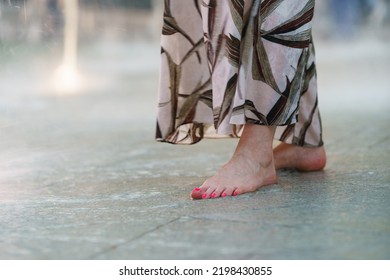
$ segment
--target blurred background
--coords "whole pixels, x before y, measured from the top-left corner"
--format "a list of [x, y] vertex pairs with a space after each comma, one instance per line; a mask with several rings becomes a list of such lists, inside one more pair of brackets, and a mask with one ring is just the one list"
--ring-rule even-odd
[[[118, 141], [122, 144], [122, 153], [136, 148], [134, 143], [153, 143], [157, 100], [160, 51], [159, 43], [162, 21], [163, 0], [0, 0], [0, 153], [1, 180], [22, 181], [30, 176], [41, 181], [40, 170], [49, 180], [55, 166], [64, 170], [69, 162], [79, 162], [70, 155], [68, 150], [77, 147], [85, 151], [84, 145], [90, 147], [97, 161], [102, 160], [96, 149], [100, 145], [106, 149]], [[317, 2], [314, 26], [314, 35], [317, 53], [320, 105], [324, 117], [325, 142], [333, 144], [332, 133], [337, 133], [334, 123], [344, 115], [353, 126], [357, 115], [363, 114], [370, 124], [369, 112], [388, 120], [390, 87], [390, 0], [330, 0]], [[116, 158], [116, 154], [108, 152], [107, 158]], [[86, 158], [81, 158], [87, 164], [94, 165]], [[124, 158], [131, 163], [131, 158]]]
[[[116, 84], [116, 79], [133, 74], [132, 69], [137, 72], [146, 70], [157, 71], [158, 67], [159, 37], [161, 26], [163, 0], [50, 0], [0, 0], [0, 88], [2, 96], [7, 92], [6, 87], [12, 85], [12, 91], [17, 91], [18, 86], [27, 87], [30, 94], [36, 90], [42, 93], [54, 93], [59, 91], [88, 92], [88, 88], [102, 89], [99, 83], [110, 82]], [[352, 51], [349, 46], [356, 46], [355, 42], [367, 42], [366, 51], [370, 53], [370, 42], [388, 42], [390, 38], [390, 0], [329, 0], [327, 1], [317, 1], [315, 28], [315, 38], [319, 47], [330, 42], [334, 46], [341, 43], [346, 46], [345, 50]], [[57, 67], [64, 64], [68, 67], [62, 77], [53, 82], [51, 74], [55, 73]], [[126, 91], [131, 94], [130, 88], [121, 88], [121, 91]], [[110, 87], [111, 92], [116, 91]]]
[[[212, 207], [208, 204], [194, 204], [188, 198], [189, 191], [215, 172], [216, 168], [227, 160], [235, 145], [235, 141], [205, 141], [197, 145], [186, 147], [156, 144], [154, 140], [160, 53], [159, 41], [162, 22], [163, 0], [0, 0], [0, 235], [1, 243], [0, 258], [91, 258], [111, 247], [103, 257], [163, 258], [170, 254], [175, 258], [186, 257], [192, 252], [197, 259], [206, 256], [231, 257], [234, 255], [212, 255], [237, 239], [223, 243], [212, 230], [209, 236], [199, 240], [212, 240], [211, 244], [194, 251], [191, 247], [193, 228], [186, 235], [174, 222], [172, 231], [157, 231], [158, 236], [141, 235], [182, 216], [185, 208], [189, 217], [205, 215], [205, 225], [210, 215], [225, 215], [226, 220], [240, 213], [247, 218], [248, 198], [256, 210], [261, 204], [261, 219], [254, 215], [256, 222], [274, 216], [275, 201], [286, 201], [286, 207], [276, 208], [277, 216], [287, 214], [287, 221], [298, 226], [286, 226], [264, 234], [264, 229], [273, 224], [274, 220], [265, 223], [256, 236], [274, 236], [277, 232], [286, 242], [292, 238], [287, 229], [302, 228], [299, 224], [305, 214], [317, 209], [320, 217], [307, 217], [314, 222], [295, 235], [301, 249], [290, 255], [288, 249], [273, 250], [285, 242], [279, 240], [249, 243], [248, 251], [255, 244], [269, 244], [269, 258], [377, 258], [389, 257], [388, 222], [390, 118], [390, 0], [337, 0], [317, 1], [314, 27], [319, 83], [319, 102], [324, 128], [324, 137], [329, 159], [326, 172], [317, 174], [280, 173], [280, 185], [269, 189], [277, 198], [269, 200], [262, 193], [246, 196], [234, 203]], [[133, 239], [140, 243], [138, 250], [127, 249], [118, 255], [122, 242]], [[290, 199], [298, 194], [310, 195], [297, 201], [298, 210], [288, 208]], [[311, 201], [316, 205], [308, 211], [300, 210], [301, 201]], [[318, 246], [313, 251], [302, 236], [306, 236]], [[376, 241], [374, 245], [367, 244], [367, 240]], [[291, 213], [298, 213], [296, 217], [289, 218]], [[301, 186], [308, 187], [307, 192], [301, 190]], [[320, 227], [311, 226], [320, 221]]]
[[[56, 132], [71, 133], [62, 124], [68, 123], [74, 127], [86, 128], [92, 125], [100, 126], [101, 132], [115, 125], [108, 120], [114, 121], [124, 129], [134, 125], [149, 127], [147, 139], [153, 139], [158, 85], [159, 55], [160, 50], [159, 43], [162, 20], [163, 0], [0, 0], [0, 148], [8, 149], [15, 148], [15, 141], [7, 141], [11, 128], [17, 134], [22, 127], [37, 128], [19, 139], [29, 139], [42, 128], [42, 135], [51, 135]], [[319, 75], [320, 103], [324, 113], [345, 112], [345, 108], [355, 108], [364, 104], [367, 111], [389, 103], [389, 87], [390, 0], [329, 0], [317, 2], [314, 29]], [[47, 140], [41, 139], [41, 146]]]
[[[85, 167], [94, 166], [93, 160], [86, 157], [75, 159], [69, 150], [77, 148], [85, 152], [88, 147], [97, 162], [103, 161], [99, 149], [107, 150], [106, 159], [118, 157], [110, 148], [120, 147], [125, 160], [130, 166], [133, 160], [127, 155], [141, 143], [153, 144], [158, 84], [160, 49], [159, 43], [162, 21], [163, 0], [0, 0], [0, 169], [2, 173], [0, 181], [13, 184], [34, 178], [39, 182], [45, 178], [50, 182], [57, 169], [64, 170], [72, 163], [85, 162]], [[343, 116], [348, 120], [343, 123], [355, 125], [356, 115], [363, 115], [368, 124], [372, 123], [367, 114], [371, 112], [376, 120], [380, 117], [389, 120], [390, 69], [390, 0], [330, 0], [317, 2], [314, 26], [314, 35], [317, 53], [320, 105], [324, 118], [325, 141], [331, 145], [339, 138], [332, 138], [332, 133], [337, 134], [337, 126]], [[135, 167], [123, 166], [123, 169], [130, 170]], [[69, 172], [71, 177], [77, 176]]]

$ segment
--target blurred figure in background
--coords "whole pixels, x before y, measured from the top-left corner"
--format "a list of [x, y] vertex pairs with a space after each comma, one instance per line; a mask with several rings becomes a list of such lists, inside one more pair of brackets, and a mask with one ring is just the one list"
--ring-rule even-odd
[[342, 0], [344, 1], [336, 0], [330, 0], [329, 5], [331, 14], [334, 24], [334, 33], [336, 37], [350, 38], [354, 37], [358, 34], [360, 26], [367, 21], [376, 4], [378, 4], [379, 0]]
[[45, 33], [45, 37], [49, 39], [59, 35], [62, 31], [63, 21], [63, 17], [62, 15], [63, 13], [58, 0], [48, 0], [46, 5], [47, 5], [48, 16], [47, 17], [47, 22], [45, 25], [46, 28]]
[[385, 22], [386, 24], [390, 24], [390, 0], [385, 0], [386, 6], [386, 11]]
[[367, 32], [365, 35], [370, 34], [378, 35], [382, 38], [388, 38], [390, 34], [389, 32], [390, 18], [390, 0], [346, 0], [342, 1], [334, 0], [329, 0], [327, 9], [330, 14], [329, 16], [333, 23], [332, 36], [339, 38], [354, 38], [358, 36], [365, 27]]

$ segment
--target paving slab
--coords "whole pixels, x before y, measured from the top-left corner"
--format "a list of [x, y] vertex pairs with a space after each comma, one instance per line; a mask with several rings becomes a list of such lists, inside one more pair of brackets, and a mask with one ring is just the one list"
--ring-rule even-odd
[[322, 172], [302, 173], [291, 170], [278, 171], [279, 182], [253, 193], [226, 199], [195, 201], [189, 200], [189, 193], [228, 160], [237, 143], [236, 139], [205, 140], [194, 146], [178, 146], [156, 143], [154, 139], [158, 77], [159, 47], [155, 42], [121, 42], [87, 45], [80, 50], [80, 70], [87, 82], [79, 94], [61, 95], [53, 92], [48, 85], [58, 52], [51, 47], [19, 50], [23, 55], [8, 59], [0, 68], [0, 259], [390, 259], [390, 81], [390, 62], [389, 43], [380, 41], [372, 43], [359, 41], [352, 44], [321, 42], [317, 45], [320, 98], [324, 129], [324, 137], [329, 158], [327, 168]]

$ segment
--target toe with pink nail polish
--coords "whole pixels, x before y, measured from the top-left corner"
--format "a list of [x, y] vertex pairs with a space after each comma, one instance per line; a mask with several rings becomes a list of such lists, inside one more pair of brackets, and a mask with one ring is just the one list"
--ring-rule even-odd
[[203, 194], [202, 197], [204, 199], [208, 198], [207, 197], [207, 194]]

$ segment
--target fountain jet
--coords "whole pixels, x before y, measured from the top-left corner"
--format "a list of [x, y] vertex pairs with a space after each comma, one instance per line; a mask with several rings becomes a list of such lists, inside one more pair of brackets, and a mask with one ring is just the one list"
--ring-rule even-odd
[[74, 93], [80, 90], [81, 84], [81, 79], [77, 67], [77, 49], [78, 27], [78, 0], [65, 0], [64, 3], [65, 23], [64, 30], [64, 48], [62, 64], [58, 68], [55, 72], [54, 79], [54, 87], [57, 92], [64, 93]]

